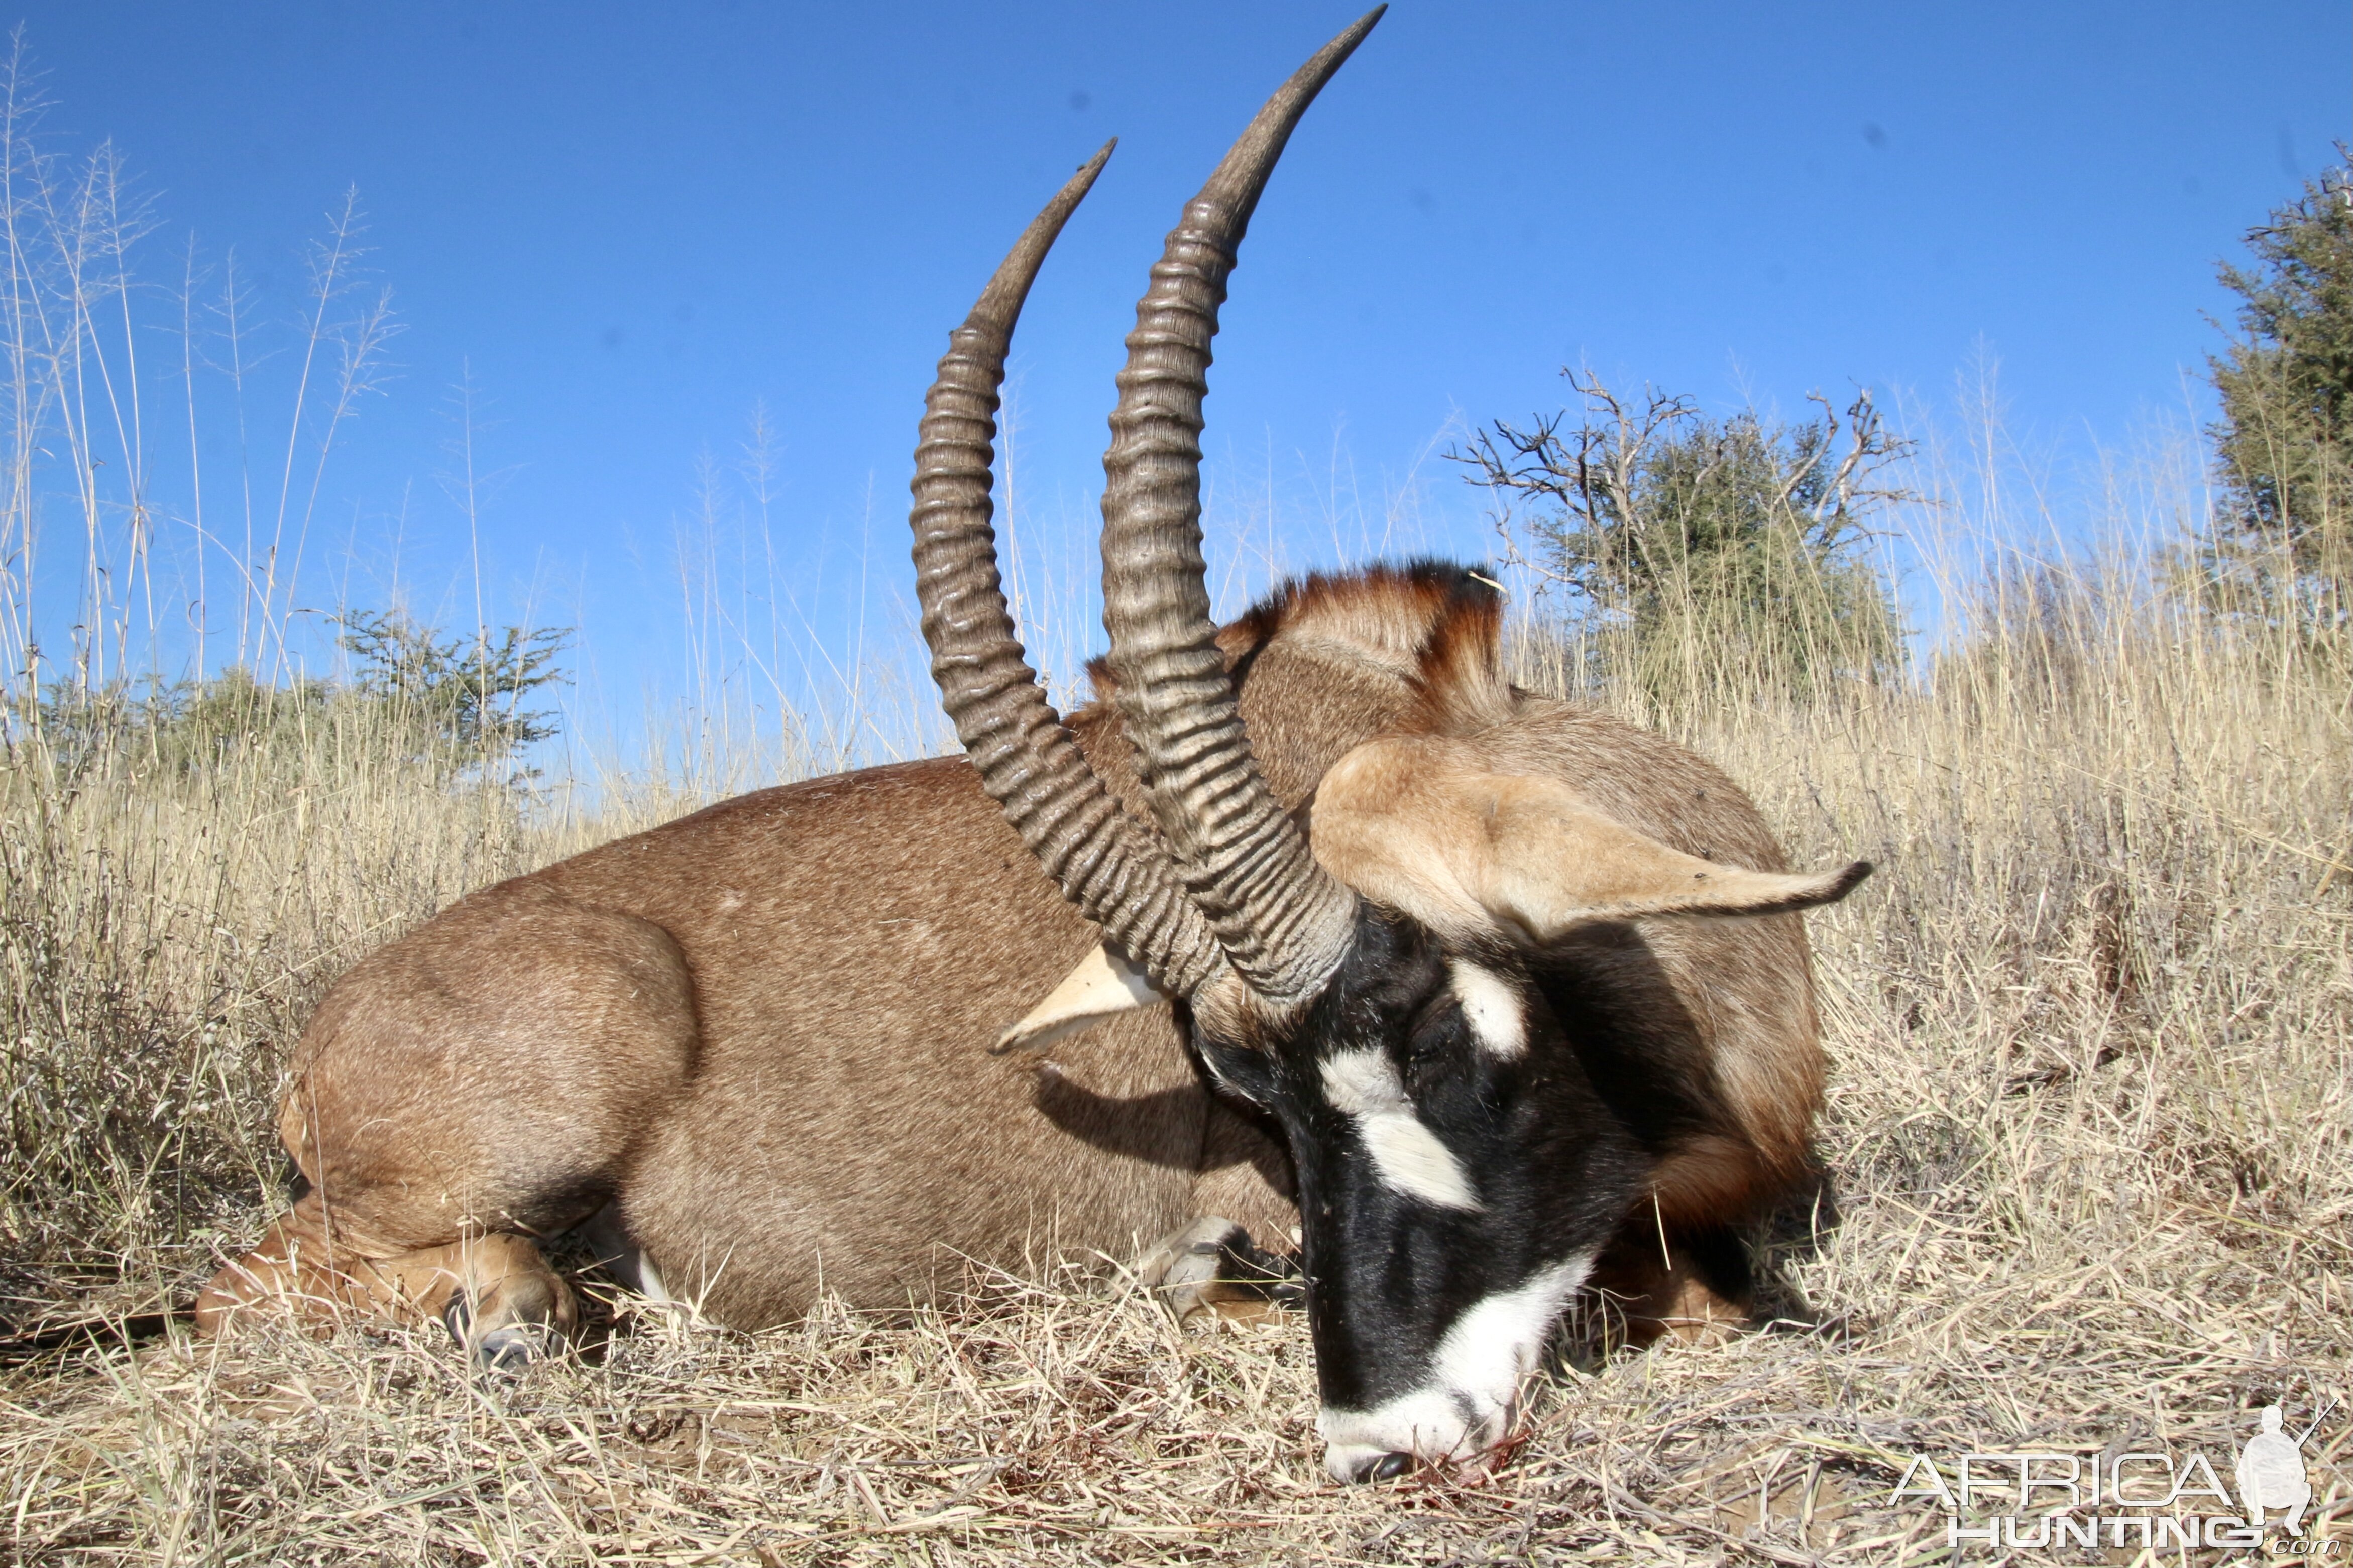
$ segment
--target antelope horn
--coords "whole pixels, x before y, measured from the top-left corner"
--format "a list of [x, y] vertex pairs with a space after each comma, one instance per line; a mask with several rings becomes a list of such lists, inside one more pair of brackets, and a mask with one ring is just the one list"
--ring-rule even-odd
[[1104, 463], [1104, 614], [1120, 707], [1139, 754], [1139, 773], [1178, 871], [1235, 968], [1259, 994], [1280, 1004], [1314, 995], [1336, 968], [1353, 934], [1356, 896], [1315, 863], [1304, 837], [1269, 791], [1254, 762], [1210, 616], [1199, 521], [1199, 437], [1211, 341], [1239, 246], [1266, 181], [1301, 115], [1383, 13], [1371, 11], [1303, 65], [1267, 102], [1184, 212], [1138, 307]]
[[1166, 992], [1190, 997], [1226, 973], [1226, 962], [1215, 938], [1143, 826], [1126, 816], [1098, 779], [1028, 666], [1003, 595], [991, 522], [995, 417], [1009, 341], [1030, 285], [1064, 223], [1091, 186], [1116, 143], [1108, 143], [1064, 185], [1021, 236], [951, 342], [926, 399], [919, 431], [911, 521], [923, 627], [944, 706], [989, 795], [1060, 889]]

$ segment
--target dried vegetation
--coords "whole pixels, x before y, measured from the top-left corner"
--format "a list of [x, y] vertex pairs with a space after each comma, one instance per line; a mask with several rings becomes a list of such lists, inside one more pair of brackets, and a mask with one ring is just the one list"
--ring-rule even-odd
[[[0, 1558], [28, 1562], [742, 1563], [1753, 1561], [1868, 1564], [1944, 1561], [1943, 1516], [1887, 1495], [1911, 1455], [2204, 1447], [2223, 1466], [2273, 1399], [2298, 1423], [2353, 1393], [2353, 735], [2342, 651], [2257, 616], [2199, 614], [2129, 550], [2074, 571], [1987, 574], [1949, 637], [1902, 683], [1638, 715], [1683, 731], [1746, 782], [1802, 861], [1868, 854], [1885, 868], [1854, 901], [1812, 918], [1833, 1074], [1820, 1199], [1769, 1236], [1781, 1321], [1718, 1348], [1561, 1355], [1508, 1465], [1484, 1480], [1336, 1490], [1323, 1480], [1312, 1429], [1314, 1371], [1297, 1320], [1187, 1337], [1096, 1259], [1033, 1280], [976, 1279], [967, 1298], [894, 1322], [837, 1312], [750, 1339], [620, 1307], [582, 1350], [505, 1382], [469, 1377], [434, 1332], [198, 1342], [153, 1316], [252, 1233], [280, 1168], [266, 1137], [277, 1066], [305, 1009], [337, 967], [469, 886], [635, 824], [628, 813], [556, 825], [380, 763], [332, 718], [204, 771], [142, 769], [133, 757], [66, 788], [27, 751], [5, 775], [9, 1278], [16, 1363], [0, 1375]], [[2325, 1533], [2348, 1534], [2353, 1465], [2343, 1404], [2306, 1447]], [[1525, 645], [1531, 679], [1585, 658]]]
[[[26, 198], [0, 207], [0, 1563], [237, 1563], [1540, 1562], [1917, 1563], [1947, 1559], [1941, 1516], [1888, 1498], [1909, 1458], [2029, 1447], [2073, 1455], [2200, 1447], [2224, 1462], [2272, 1400], [2299, 1426], [2339, 1400], [2307, 1444], [2322, 1562], [2353, 1556], [2353, 705], [2342, 604], [2326, 584], [2230, 603], [2184, 586], [2158, 549], [2116, 545], [2058, 568], [2020, 568], [1992, 479], [1906, 522], [1924, 552], [1946, 518], [1990, 513], [1939, 582], [1946, 631], [1904, 670], [1873, 649], [1775, 645], [1787, 616], [1724, 622], [1676, 602], [1648, 645], [1525, 642], [1525, 679], [1583, 687], [1692, 742], [1746, 784], [1802, 863], [1868, 855], [1883, 868], [1854, 900], [1811, 918], [1833, 1074], [1820, 1200], [1760, 1237], [1777, 1277], [1774, 1323], [1724, 1345], [1612, 1356], [1572, 1342], [1533, 1399], [1523, 1443], [1492, 1477], [1333, 1489], [1314, 1452], [1313, 1367], [1296, 1319], [1187, 1338], [1101, 1260], [1078, 1259], [893, 1321], [834, 1312], [756, 1338], [616, 1306], [581, 1349], [505, 1381], [470, 1377], [434, 1332], [194, 1342], [173, 1313], [283, 1196], [269, 1118], [286, 1049], [335, 973], [468, 889], [698, 805], [699, 781], [772, 767], [698, 714], [664, 784], [600, 790], [586, 814], [435, 760], [384, 704], [287, 693], [302, 548], [339, 429], [375, 384], [389, 317], [356, 279], [357, 219], [348, 209], [313, 253], [305, 321], [275, 359], [302, 372], [283, 420], [264, 421], [249, 291], [232, 267], [155, 294], [125, 270], [144, 220], [111, 152], [61, 162], [33, 146], [38, 100], [14, 65], [0, 76], [0, 169]], [[284, 462], [246, 477], [243, 512], [188, 472], [159, 500], [169, 455], [141, 426], [140, 332], [174, 350], [185, 426], [268, 430]], [[158, 613], [185, 587], [201, 608], [198, 664], [261, 671], [192, 727], [89, 722], [162, 660]], [[796, 734], [937, 734], [925, 695], [884, 683]], [[150, 552], [181, 534], [211, 541], [176, 586]], [[58, 544], [36, 582], [37, 510]], [[132, 322], [167, 305], [177, 338]]]

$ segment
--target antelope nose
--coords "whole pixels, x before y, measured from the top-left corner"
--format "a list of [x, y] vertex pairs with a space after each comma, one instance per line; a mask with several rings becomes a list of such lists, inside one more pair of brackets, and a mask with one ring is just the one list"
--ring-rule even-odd
[[1410, 1453], [1393, 1451], [1370, 1458], [1357, 1468], [1354, 1479], [1357, 1482], [1385, 1481], [1396, 1479], [1408, 1473], [1414, 1465], [1414, 1458]]

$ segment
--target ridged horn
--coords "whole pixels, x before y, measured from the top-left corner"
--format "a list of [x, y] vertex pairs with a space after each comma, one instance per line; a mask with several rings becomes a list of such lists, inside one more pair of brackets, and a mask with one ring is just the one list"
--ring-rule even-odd
[[1139, 772], [1178, 870], [1234, 966], [1255, 991], [1278, 1003], [1313, 996], [1338, 966], [1353, 933], [1356, 896], [1317, 865], [1303, 837], [1268, 789], [1254, 763], [1210, 616], [1199, 521], [1199, 437], [1211, 340], [1246, 226], [1293, 128], [1326, 81], [1380, 18], [1384, 6], [1367, 14], [1304, 64], [1267, 102], [1181, 216], [1138, 309], [1104, 463], [1104, 615], [1122, 713], [1139, 753]]
[[1067, 183], [1014, 245], [963, 325], [953, 332], [920, 421], [911, 519], [922, 624], [945, 709], [988, 794], [1065, 895], [1166, 992], [1191, 997], [1227, 972], [1222, 951], [1157, 846], [1113, 800], [1041, 689], [1015, 633], [997, 566], [992, 499], [995, 418], [1008, 345], [1028, 291], [1050, 247], [1109, 157], [1115, 142], [1107, 144]]

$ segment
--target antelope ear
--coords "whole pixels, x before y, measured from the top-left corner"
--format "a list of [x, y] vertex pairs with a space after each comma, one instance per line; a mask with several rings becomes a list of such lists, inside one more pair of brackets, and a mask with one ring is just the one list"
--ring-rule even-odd
[[1867, 861], [1818, 875], [1759, 872], [1685, 855], [1614, 821], [1555, 778], [1486, 773], [1457, 743], [1398, 738], [1367, 742], [1351, 751], [1324, 776], [1313, 806], [1313, 846], [1328, 868], [1365, 895], [1452, 935], [1512, 933], [1541, 945], [1580, 921], [1661, 915], [1759, 915], [1803, 909], [1841, 900], [1870, 873]]
[[1841, 900], [1871, 873], [1871, 864], [1858, 860], [1834, 871], [1801, 874], [1755, 871], [1682, 854], [1597, 812], [1556, 780], [1496, 777], [1479, 803], [1487, 828], [1490, 853], [1477, 870], [1474, 893], [1490, 915], [1515, 925], [1537, 942], [1549, 942], [1580, 921], [1653, 915], [1748, 916], [1798, 910]]
[[1001, 1034], [991, 1053], [1001, 1054], [1018, 1048], [1040, 1048], [1118, 1014], [1148, 1006], [1163, 999], [1142, 971], [1105, 944], [1094, 947], [1034, 1009]]

